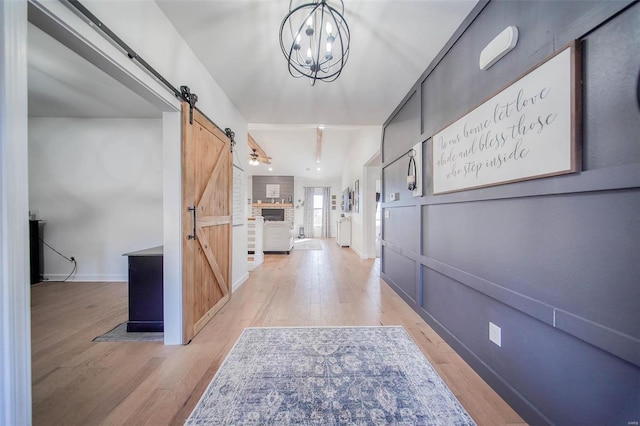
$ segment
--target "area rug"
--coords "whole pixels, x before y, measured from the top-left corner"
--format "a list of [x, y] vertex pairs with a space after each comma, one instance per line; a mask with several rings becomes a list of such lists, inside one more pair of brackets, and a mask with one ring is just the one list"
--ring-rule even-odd
[[338, 327], [286, 328], [246, 328], [225, 360], [185, 424], [190, 425], [293, 425], [474, 425], [474, 422], [402, 327]]
[[125, 322], [120, 324], [108, 332], [93, 339], [93, 342], [114, 342], [129, 341], [152, 342], [163, 342], [164, 338], [163, 332], [127, 332], [127, 323]]
[[322, 247], [321, 242], [315, 239], [301, 239], [303, 240], [298, 240], [294, 241], [294, 250], [322, 250]]

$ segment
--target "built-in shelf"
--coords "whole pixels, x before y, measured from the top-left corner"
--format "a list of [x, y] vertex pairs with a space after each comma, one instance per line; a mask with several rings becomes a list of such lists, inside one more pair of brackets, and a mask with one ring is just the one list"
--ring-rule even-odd
[[253, 203], [252, 206], [255, 207], [262, 207], [260, 208], [266, 207], [287, 208], [292, 208], [294, 204], [290, 203]]

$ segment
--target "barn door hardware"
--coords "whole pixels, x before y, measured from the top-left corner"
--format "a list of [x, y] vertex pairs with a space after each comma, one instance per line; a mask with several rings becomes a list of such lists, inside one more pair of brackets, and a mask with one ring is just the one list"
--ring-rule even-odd
[[230, 149], [232, 153], [233, 151], [233, 149], [236, 143], [234, 137], [235, 137], [235, 133], [229, 128], [225, 128], [225, 132], [226, 136], [230, 139], [231, 144], [230, 145]]
[[198, 98], [196, 94], [191, 92], [188, 86], [182, 86], [180, 87], [182, 98], [189, 104], [190, 108], [190, 124], [193, 124], [193, 110], [198, 100]]
[[196, 238], [196, 222], [197, 218], [196, 207], [195, 205], [192, 207], [187, 207], [188, 211], [192, 212], [193, 220], [193, 233], [189, 235], [188, 234], [188, 239], [191, 240], [195, 240]]

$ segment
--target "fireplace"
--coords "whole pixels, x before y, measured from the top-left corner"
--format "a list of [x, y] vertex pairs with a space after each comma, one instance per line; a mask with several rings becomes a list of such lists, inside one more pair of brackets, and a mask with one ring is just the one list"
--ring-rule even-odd
[[261, 213], [264, 218], [265, 221], [284, 221], [285, 219], [285, 209], [283, 208], [263, 208]]

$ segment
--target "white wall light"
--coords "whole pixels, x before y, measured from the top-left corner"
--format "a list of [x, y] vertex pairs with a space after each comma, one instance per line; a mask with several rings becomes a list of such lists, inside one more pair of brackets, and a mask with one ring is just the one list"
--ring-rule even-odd
[[518, 39], [518, 29], [514, 26], [509, 26], [497, 36], [484, 48], [480, 54], [479, 63], [480, 70], [486, 70], [512, 50], [516, 46]]

